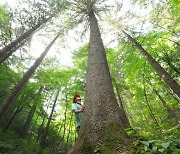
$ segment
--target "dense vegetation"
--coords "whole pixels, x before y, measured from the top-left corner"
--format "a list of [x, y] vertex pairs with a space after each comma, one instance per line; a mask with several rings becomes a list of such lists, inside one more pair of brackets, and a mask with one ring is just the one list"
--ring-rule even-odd
[[[53, 0], [49, 2], [45, 1], [21, 0], [16, 7], [11, 8], [7, 5], [0, 5], [0, 116], [0, 153], [27, 153], [31, 154], [40, 152], [45, 153], [66, 153], [76, 141], [77, 135], [75, 128], [75, 123], [73, 114], [71, 111], [72, 101], [74, 94], [78, 93], [84, 98], [85, 92], [88, 49], [89, 47], [88, 40], [80, 47], [72, 52], [73, 56], [73, 64], [69, 66], [63, 66], [58, 58], [62, 56], [57, 51], [62, 50], [62, 47], [71, 46], [71, 42], [68, 42], [69, 33], [78, 29], [85, 39], [88, 21], [80, 11], [81, 5], [85, 1], [79, 0], [78, 7], [76, 1], [63, 1]], [[138, 42], [170, 76], [178, 85], [180, 82], [180, 44], [179, 36], [180, 30], [180, 0], [172, 0], [153, 2], [146, 0], [131, 1], [131, 8], [122, 16], [114, 15], [122, 10], [123, 4], [117, 3], [113, 4], [113, 9], [107, 5], [103, 5], [104, 1], [93, 1], [97, 3], [97, 13], [102, 35], [108, 33], [115, 38], [107, 41], [112, 43], [113, 47], [106, 45], [105, 48], [109, 67], [115, 94], [119, 104], [119, 108], [124, 114], [128, 118], [126, 132], [133, 140], [133, 153], [170, 153], [178, 154], [180, 151], [180, 143], [179, 106], [180, 100], [178, 96], [179, 91], [174, 91], [171, 87], [164, 79], [154, 68], [148, 60], [128, 37], [129, 36]], [[143, 10], [151, 8], [148, 19], [136, 14], [132, 7], [137, 7]], [[32, 55], [32, 44], [36, 41], [42, 41], [38, 44], [43, 44], [42, 51], [40, 46], [36, 46], [35, 53], [41, 53], [44, 51], [44, 57], [36, 57]], [[9, 102], [8, 108], [4, 111], [5, 102]], [[94, 153], [99, 153], [98, 146]], [[16, 43], [17, 38], [22, 41]], [[132, 21], [136, 21], [135, 25]], [[50, 54], [46, 53], [50, 50]]]

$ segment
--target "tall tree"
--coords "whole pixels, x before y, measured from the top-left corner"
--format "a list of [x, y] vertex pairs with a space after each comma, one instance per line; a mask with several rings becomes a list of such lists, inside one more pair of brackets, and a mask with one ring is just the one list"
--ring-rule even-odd
[[[94, 13], [95, 11], [95, 1], [88, 0], [86, 6], [87, 6], [86, 11], [88, 15], [90, 24], [90, 44], [88, 58], [88, 63], [86, 84], [85, 105], [86, 106], [83, 118], [82, 124], [78, 138], [73, 148], [68, 153], [79, 153], [83, 154], [88, 153], [88, 154], [96, 152], [101, 153], [111, 153], [118, 152], [122, 153], [124, 152], [131, 151], [131, 141], [124, 131], [124, 126], [121, 120], [121, 115], [116, 98], [114, 92], [108, 66], [104, 47], [102, 42], [100, 30], [99, 29], [97, 20]], [[118, 145], [122, 147], [117, 150]]]
[[30, 36], [39, 28], [53, 17], [48, 17], [50, 18], [45, 19], [41, 22], [36, 25], [30, 29], [28, 30], [20, 36], [0, 50], [0, 64], [1, 64], [10, 56], [19, 48], [23, 46], [27, 41]]
[[41, 63], [42, 61], [43, 60], [50, 49], [51, 47], [59, 36], [59, 32], [57, 35], [48, 46], [45, 50], [40, 56], [29, 69], [24, 75], [22, 78], [13, 89], [8, 96], [1, 105], [0, 108], [0, 123], [6, 113], [9, 109], [20, 93], [25, 85]]
[[[22, 30], [20, 30], [22, 34], [18, 37], [12, 41], [3, 48], [0, 51], [0, 65], [19, 48], [23, 46], [28, 40], [37, 30], [41, 28], [54, 17], [56, 16], [65, 9], [66, 6], [67, 8], [68, 2], [65, 0], [60, 2], [58, 1], [51, 1], [44, 3], [44, 1], [38, 1], [38, 2], [29, 0], [31, 1], [26, 2], [26, 8], [28, 5], [28, 9], [21, 6], [23, 8], [16, 12], [14, 12], [15, 16], [14, 14], [13, 18], [17, 18], [16, 20], [20, 22], [19, 24], [22, 24]], [[14, 9], [17, 10], [19, 9]], [[22, 32], [23, 30], [23, 34]]]
[[145, 56], [148, 61], [152, 66], [158, 74], [167, 84], [180, 99], [180, 87], [176, 81], [169, 75], [170, 74], [166, 72], [161, 66], [147, 51], [133, 38], [123, 30], [122, 31], [128, 38], [137, 48], [141, 53], [141, 54]]

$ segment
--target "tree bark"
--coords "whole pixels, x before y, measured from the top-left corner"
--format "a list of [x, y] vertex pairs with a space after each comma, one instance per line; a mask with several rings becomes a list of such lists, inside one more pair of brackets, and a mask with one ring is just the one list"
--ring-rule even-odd
[[58, 32], [58, 34], [49, 45], [45, 50], [35, 62], [24, 75], [20, 81], [18, 83], [13, 89], [5, 100], [0, 106], [0, 124], [1, 122], [1, 121], [5, 115], [6, 113], [10, 108], [12, 104], [13, 104], [20, 93], [25, 85], [41, 63], [42, 61], [45, 57], [49, 50], [56, 40], [58, 38], [59, 34]]
[[9, 51], [9, 52], [3, 54], [3, 52], [2, 54], [0, 50], [0, 63], [1, 64], [10, 56], [19, 48], [24, 45], [24, 44], [28, 41], [24, 40], [22, 41], [12, 49], [10, 50]]
[[[93, 9], [93, 3], [89, 0], [87, 6], [90, 24], [90, 44], [88, 56], [88, 63], [86, 84], [85, 99], [85, 109], [79, 135], [72, 149], [67, 153], [71, 154], [78, 153], [84, 154], [99, 153], [120, 153], [127, 152], [131, 151], [131, 140], [124, 131], [124, 127], [121, 121], [121, 115], [117, 101], [114, 92], [108, 66], [104, 47], [102, 41], [100, 31], [98, 25], [97, 20], [92, 9]], [[121, 146], [119, 149], [117, 149], [118, 145]]]
[[20, 36], [6, 46], [2, 49], [0, 51], [0, 64], [1, 64], [14, 52], [20, 47], [24, 45], [28, 38], [45, 23], [50, 20], [53, 16], [52, 16], [48, 18], [43, 20], [43, 21], [39, 23], [32, 28], [28, 30]]
[[163, 69], [160, 65], [146, 50], [133, 38], [123, 30], [122, 31], [128, 38], [136, 47], [141, 53], [141, 54], [145, 56], [148, 61], [155, 70], [157, 73], [167, 84], [180, 99], [180, 87], [176, 81]]

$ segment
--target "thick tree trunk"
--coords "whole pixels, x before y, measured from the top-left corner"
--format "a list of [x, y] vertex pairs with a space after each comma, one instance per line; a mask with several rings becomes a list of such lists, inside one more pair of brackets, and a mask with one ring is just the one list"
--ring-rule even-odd
[[90, 22], [90, 45], [88, 57], [88, 64], [86, 85], [85, 104], [85, 110], [83, 114], [83, 119], [79, 135], [76, 142], [73, 147], [69, 152], [69, 154], [82, 154], [105, 153], [120, 153], [127, 152], [131, 151], [131, 141], [124, 131], [123, 123], [122, 125], [121, 120], [121, 115], [117, 101], [114, 92], [108, 66], [104, 48], [101, 37], [100, 31], [98, 25], [97, 20], [92, 10], [92, 4], [89, 0], [88, 3], [90, 2], [91, 4], [88, 4], [89, 18]]
[[4, 60], [6, 60], [11, 54], [12, 56], [12, 53], [16, 51], [19, 47], [23, 46], [30, 36], [39, 28], [45, 23], [50, 20], [53, 16], [52, 16], [48, 18], [43, 20], [41, 23], [39, 23], [32, 28], [27, 31], [17, 38], [2, 49], [0, 51], [0, 64], [4, 62]]
[[0, 105], [0, 123], [1, 121], [10, 107], [16, 99], [30, 78], [36, 70], [41, 63], [44, 58], [48, 52], [49, 50], [56, 40], [58, 38], [59, 34], [58, 34], [49, 45], [45, 50], [35, 62], [24, 75], [22, 78], [10, 93], [6, 100]]
[[155, 70], [157, 73], [167, 84], [180, 99], [180, 87], [176, 81], [163, 69], [160, 65], [146, 50], [133, 38], [123, 30], [122, 30], [123, 32], [128, 38], [138, 49], [141, 53], [141, 54], [145, 56], [148, 61]]
[[53, 115], [57, 100], [57, 99], [59, 95], [59, 90], [58, 90], [54, 101], [52, 109], [50, 115], [48, 119], [48, 122], [46, 126], [45, 131], [42, 136], [40, 144], [40, 152], [41, 154], [42, 150], [46, 145], [46, 139], [48, 134], [49, 128]]
[[19, 48], [23, 46], [27, 41], [28, 40], [24, 40], [21, 42], [12, 49], [8, 51], [10, 52], [8, 52], [3, 54], [0, 52], [0, 64], [1, 64], [10, 56]]
[[19, 134], [19, 137], [23, 138], [24, 136], [25, 138], [25, 134], [26, 135], [29, 128], [31, 122], [33, 118], [37, 105], [36, 102], [32, 107], [27, 118], [25, 123], [22, 129]]

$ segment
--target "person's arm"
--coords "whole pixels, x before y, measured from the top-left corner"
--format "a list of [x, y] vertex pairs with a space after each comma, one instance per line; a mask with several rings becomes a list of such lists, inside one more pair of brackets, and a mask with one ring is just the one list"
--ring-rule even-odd
[[81, 109], [79, 110], [74, 110], [75, 113], [79, 113], [84, 111]]
[[78, 113], [83, 112], [82, 108], [78, 110], [76, 104], [73, 104], [72, 107], [72, 111], [76, 113]]

